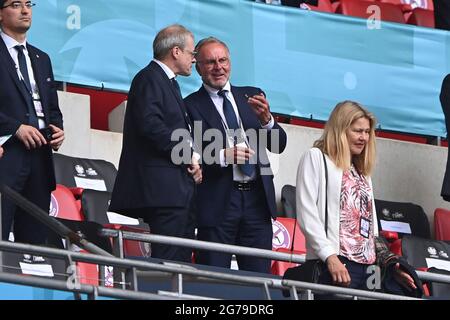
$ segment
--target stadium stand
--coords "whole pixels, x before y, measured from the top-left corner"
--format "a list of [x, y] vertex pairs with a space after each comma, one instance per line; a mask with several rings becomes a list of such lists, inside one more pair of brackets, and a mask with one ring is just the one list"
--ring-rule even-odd
[[[374, 3], [370, 1], [356, 0], [340, 0], [340, 3], [336, 9], [336, 13], [340, 13], [346, 15], [367, 19], [373, 16], [374, 12], [369, 7], [374, 5]], [[380, 3], [382, 2], [376, 4], [380, 10], [381, 20], [390, 22], [405, 23], [405, 20], [401, 8], [396, 5], [389, 3]]]

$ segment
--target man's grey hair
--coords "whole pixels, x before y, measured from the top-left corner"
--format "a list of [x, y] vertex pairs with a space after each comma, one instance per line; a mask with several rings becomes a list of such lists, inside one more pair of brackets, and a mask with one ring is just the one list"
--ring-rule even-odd
[[192, 32], [187, 29], [183, 26], [178, 24], [173, 24], [159, 31], [155, 38], [153, 42], [153, 54], [154, 58], [160, 60], [166, 57], [169, 52], [173, 48], [177, 46], [182, 50], [185, 48], [188, 37], [194, 38]]
[[204, 45], [212, 43], [216, 43], [220, 44], [226, 49], [229, 54], [230, 52], [228, 46], [222, 41], [214, 37], [210, 36], [211, 37], [204, 38], [199, 41], [195, 47], [195, 51], [198, 52], [199, 52]]

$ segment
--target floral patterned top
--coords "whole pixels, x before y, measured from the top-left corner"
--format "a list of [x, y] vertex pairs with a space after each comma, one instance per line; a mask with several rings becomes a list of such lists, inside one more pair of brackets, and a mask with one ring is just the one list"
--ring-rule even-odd
[[353, 164], [350, 169], [343, 172], [340, 200], [340, 255], [344, 256], [352, 261], [363, 264], [373, 264], [376, 259], [373, 220], [372, 191], [369, 183], [364, 175], [359, 174]]

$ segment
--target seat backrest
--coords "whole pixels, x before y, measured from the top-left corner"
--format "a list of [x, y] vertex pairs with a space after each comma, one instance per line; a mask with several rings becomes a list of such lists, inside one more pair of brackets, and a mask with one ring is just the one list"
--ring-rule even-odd
[[427, 268], [438, 267], [442, 269], [447, 268], [450, 272], [450, 244], [449, 242], [427, 239], [411, 236], [404, 236], [401, 240], [401, 254], [408, 262], [411, 265], [415, 268]]
[[433, 28], [435, 28], [435, 20], [434, 11], [424, 9], [420, 8], [415, 8], [412, 12], [407, 21], [408, 24], [424, 27]]
[[112, 192], [115, 180], [117, 174], [117, 170], [113, 164], [107, 161], [98, 159], [90, 159], [73, 157], [57, 153], [54, 153], [54, 162], [56, 182], [64, 185], [68, 187], [80, 187], [84, 189], [91, 189]]
[[64, 219], [79, 221], [83, 221], [84, 217], [81, 211], [80, 201], [75, 199], [74, 195], [72, 193], [65, 185], [57, 184], [55, 190], [51, 194], [51, 200], [49, 214], [51, 216]]
[[406, 234], [410, 234], [419, 237], [430, 239], [431, 235], [430, 227], [428, 219], [422, 207], [412, 203], [408, 203], [388, 201], [376, 199], [375, 202], [379, 230], [398, 232], [400, 237]]
[[401, 23], [405, 23], [405, 20], [403, 16], [403, 13], [400, 7], [394, 4], [390, 3], [383, 3], [379, 2], [375, 3], [371, 1], [355, 0], [341, 0], [339, 5], [336, 9], [336, 13], [341, 13], [345, 15], [363, 18], [366, 19], [373, 16], [374, 12], [373, 10], [368, 10], [369, 7], [376, 5], [380, 10], [381, 15], [380, 19], [384, 21], [394, 22]]
[[[272, 245], [272, 249], [276, 250], [280, 248], [283, 248], [296, 251], [298, 253], [306, 253], [306, 247], [305, 238], [300, 228], [298, 223], [296, 223], [296, 219], [279, 217], [272, 222], [273, 234]], [[294, 241], [294, 245], [292, 248], [292, 241]]]
[[330, 1], [331, 0], [318, 0], [317, 6], [309, 4], [308, 7], [309, 7], [314, 11], [319, 11], [324, 12], [333, 13], [334, 11], [333, 7]]
[[434, 213], [435, 240], [436, 239], [437, 240], [450, 241], [450, 210], [442, 208], [437, 208]]
[[296, 219], [296, 187], [291, 185], [285, 185], [282, 187], [281, 194], [281, 202], [283, 210], [284, 216], [290, 218]]
[[421, 8], [433, 11], [434, 7], [433, 0], [378, 0], [378, 1], [386, 3], [390, 3], [398, 5], [408, 5], [412, 8]]
[[[93, 221], [102, 225], [108, 228], [112, 228], [118, 230], [142, 233], [150, 233], [149, 225], [140, 220], [134, 219], [132, 220], [137, 220], [138, 224], [134, 225], [119, 224], [115, 224], [111, 222], [108, 216], [108, 210], [111, 197], [111, 192], [92, 190], [85, 189], [81, 196], [81, 201], [82, 211], [87, 221]], [[123, 243], [124, 256], [139, 256], [148, 257], [151, 253], [151, 245], [144, 242], [128, 240], [124, 240]], [[121, 217], [128, 218], [121, 215]]]

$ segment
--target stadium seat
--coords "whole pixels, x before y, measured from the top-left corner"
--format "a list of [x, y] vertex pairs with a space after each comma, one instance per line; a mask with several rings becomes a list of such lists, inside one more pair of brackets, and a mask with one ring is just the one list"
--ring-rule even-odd
[[404, 0], [376, 0], [385, 3], [389, 3], [399, 5], [405, 7], [403, 8], [408, 8], [408, 6], [411, 10], [415, 8], [420, 8], [428, 10], [434, 11], [434, 7], [433, 0], [428, 0], [416, 2], [414, 2], [411, 4]]
[[441, 208], [437, 208], [434, 213], [435, 240], [439, 240], [446, 241], [450, 241], [450, 210], [445, 209]]
[[418, 26], [431, 28], [435, 28], [435, 22], [434, 11], [424, 9], [420, 8], [416, 8], [414, 9], [413, 9], [408, 19], [407, 20], [407, 24], [415, 25]]
[[[100, 236], [99, 231], [102, 227], [100, 224], [89, 221], [76, 221], [58, 218], [58, 220], [65, 225], [65, 226], [81, 236], [88, 241], [96, 245], [106, 251], [112, 254], [112, 247], [109, 239]], [[76, 265], [77, 271], [77, 275], [79, 278], [81, 284], [99, 285], [99, 270], [97, 265], [95, 264], [81, 262], [77, 262]], [[73, 244], [67, 248], [67, 244], [60, 236], [53, 232], [50, 232], [49, 240], [49, 244], [58, 248], [89, 254], [88, 252]], [[112, 278], [110, 273], [105, 281], [111, 283]]]
[[[93, 221], [102, 225], [105, 227], [117, 230], [141, 233], [151, 233], [148, 225], [140, 220], [108, 212], [109, 202], [111, 197], [111, 193], [102, 191], [92, 190], [87, 189], [83, 191], [81, 198], [81, 203], [82, 211], [87, 221]], [[123, 252], [125, 257], [149, 257], [151, 252], [149, 243], [130, 240], [123, 240]], [[122, 218], [121, 223], [113, 223], [111, 215], [114, 215], [119, 218]], [[126, 223], [137, 223], [132, 225]]]
[[54, 163], [56, 182], [71, 188], [93, 189], [96, 190], [112, 192], [115, 180], [117, 174], [117, 170], [113, 164], [105, 160], [91, 159], [73, 157], [57, 153], [54, 153]]
[[[369, 1], [355, 0], [341, 0], [340, 3], [336, 9], [336, 13], [339, 13], [350, 16], [358, 17], [366, 19], [373, 16], [373, 11], [368, 9], [368, 7], [373, 6], [374, 2]], [[403, 16], [403, 13], [400, 7], [394, 4], [390, 3], [381, 3], [375, 3], [380, 9], [381, 16], [381, 20], [390, 22], [405, 23], [405, 20]]]
[[[296, 223], [296, 219], [279, 217], [274, 221], [272, 223], [273, 231], [272, 250], [279, 252], [299, 254], [306, 254], [306, 247], [305, 238], [300, 228], [298, 223]], [[288, 268], [298, 265], [294, 263], [282, 261], [276, 261], [272, 261], [271, 273], [277, 275], [283, 275]]]
[[[449, 242], [426, 239], [407, 235], [393, 242], [390, 247], [391, 251], [398, 255], [403, 256], [411, 266], [418, 270], [448, 275], [450, 272], [450, 244]], [[435, 283], [428, 283], [427, 286], [431, 296], [438, 298], [450, 298], [450, 285]]]
[[295, 186], [289, 185], [285, 185], [282, 187], [281, 194], [281, 202], [283, 210], [284, 217], [296, 219], [296, 198], [295, 200], [296, 194], [296, 190]]
[[71, 220], [79, 221], [83, 221], [84, 217], [81, 211], [81, 205], [80, 200], [77, 200], [72, 193], [65, 185], [57, 184], [55, 190], [51, 194], [51, 199], [49, 215], [54, 217]]
[[331, 0], [319, 0], [317, 6], [311, 5], [307, 5], [314, 11], [318, 11], [330, 13], [334, 13], [334, 10], [330, 1]]
[[391, 241], [403, 237], [403, 235], [408, 234], [428, 239], [432, 238], [428, 219], [424, 211], [421, 206], [411, 203], [395, 202], [375, 199], [375, 203], [380, 234], [384, 235], [389, 234], [390, 236], [385, 238]]

